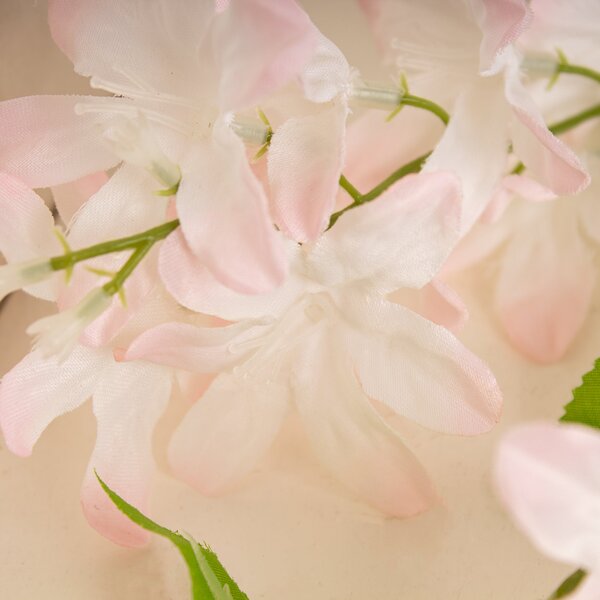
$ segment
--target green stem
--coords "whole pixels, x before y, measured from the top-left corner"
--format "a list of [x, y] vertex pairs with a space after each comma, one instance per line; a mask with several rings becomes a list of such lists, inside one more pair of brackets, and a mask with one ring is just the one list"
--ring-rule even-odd
[[165, 238], [179, 226], [179, 220], [174, 220], [162, 224], [158, 226], [137, 234], [101, 243], [79, 250], [55, 257], [51, 258], [50, 262], [52, 269], [56, 271], [66, 269], [73, 266], [77, 263], [95, 257], [120, 251], [133, 249], [137, 250], [141, 247], [149, 243], [151, 245]]
[[450, 116], [446, 110], [434, 102], [425, 98], [420, 97], [409, 94], [405, 94], [401, 99], [399, 105], [406, 105], [427, 110], [435, 115], [446, 125], [447, 125], [450, 119]]
[[127, 279], [150, 250], [153, 246], [156, 240], [141, 243], [131, 255], [125, 263], [112, 279], [103, 286], [104, 291], [109, 295], [113, 295], [119, 292]]
[[600, 83], [600, 72], [594, 70], [587, 67], [582, 66], [578, 65], [574, 65], [567, 63], [558, 63], [556, 66], [556, 72], [561, 73], [576, 74], [590, 79]]
[[[554, 123], [547, 128], [555, 135], [560, 135], [574, 128], [584, 122], [600, 115], [600, 104], [595, 105], [561, 121]], [[525, 170], [525, 166], [521, 161], [512, 169], [511, 174], [520, 174]]]
[[354, 200], [351, 204], [331, 215], [328, 229], [332, 227], [341, 216], [347, 211], [377, 198], [397, 181], [409, 174], [419, 172], [427, 158], [431, 155], [431, 151], [400, 167], [391, 174], [385, 179], [365, 194], [361, 194], [343, 175], [340, 179], [340, 186], [346, 190]]

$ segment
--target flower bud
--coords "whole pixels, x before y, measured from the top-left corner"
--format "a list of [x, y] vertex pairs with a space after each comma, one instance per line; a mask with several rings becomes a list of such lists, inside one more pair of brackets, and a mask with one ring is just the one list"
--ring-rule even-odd
[[37, 283], [51, 276], [53, 272], [50, 262], [46, 259], [35, 259], [35, 260], [19, 263], [3, 265], [0, 269], [0, 302], [10, 293], [32, 284]]

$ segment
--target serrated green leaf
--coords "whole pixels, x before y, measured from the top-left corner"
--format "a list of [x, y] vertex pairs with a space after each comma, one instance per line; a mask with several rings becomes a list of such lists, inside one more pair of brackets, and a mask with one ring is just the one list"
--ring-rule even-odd
[[573, 399], [564, 407], [565, 413], [559, 420], [565, 422], [579, 423], [600, 429], [600, 359], [597, 359], [593, 369], [587, 373], [582, 378], [582, 384], [573, 390]]
[[[94, 472], [102, 488], [117, 508], [136, 524], [149, 531], [170, 540], [179, 550], [187, 565], [192, 585], [192, 600], [222, 600], [231, 598], [233, 600], [249, 600], [248, 596], [243, 593], [225, 569], [215, 553], [208, 546], [198, 543], [191, 538], [189, 539], [154, 522], [122, 498], [107, 485], [100, 477], [97, 472]], [[207, 577], [213, 581], [217, 581], [223, 589], [213, 593]], [[207, 564], [209, 572], [205, 573]]]
[[561, 584], [548, 600], [557, 600], [566, 597], [576, 590], [587, 574], [584, 570], [578, 569], [564, 580]]

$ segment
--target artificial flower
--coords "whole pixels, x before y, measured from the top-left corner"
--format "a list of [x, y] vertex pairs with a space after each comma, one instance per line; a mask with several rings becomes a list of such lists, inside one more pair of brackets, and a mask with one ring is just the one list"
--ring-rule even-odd
[[[422, 288], [432, 279], [459, 235], [460, 197], [457, 180], [447, 173], [429, 173], [403, 178], [377, 200], [344, 214], [333, 227], [312, 244], [289, 244], [290, 276], [276, 292], [264, 295], [242, 296], [220, 285], [190, 251], [183, 263], [175, 245], [178, 231], [165, 241], [159, 265], [168, 289], [183, 306], [229, 320], [268, 319], [250, 336], [230, 341], [224, 349], [234, 360], [230, 369], [222, 372], [186, 416], [170, 445], [170, 462], [178, 475], [205, 493], [217, 493], [249, 471], [272, 442], [291, 404], [296, 406], [319, 458], [346, 486], [388, 514], [404, 516], [424, 511], [433, 499], [432, 487], [417, 460], [375, 409], [369, 398], [376, 399], [397, 413], [440, 432], [474, 435], [489, 430], [499, 417], [501, 396], [494, 378], [485, 365], [462, 346], [448, 330], [387, 299], [386, 295], [400, 288]], [[178, 323], [166, 323], [144, 333], [128, 348], [124, 359], [149, 361], [194, 371], [206, 342], [206, 329]]]
[[568, 596], [570, 600], [594, 600], [600, 596], [600, 521], [598, 515], [598, 505], [600, 501], [600, 474], [597, 467], [600, 456], [600, 434], [589, 426], [541, 423], [521, 425], [505, 436], [499, 448], [495, 468], [495, 479], [501, 498], [518, 525], [530, 538], [539, 550], [553, 559], [586, 569], [589, 573], [574, 593]]

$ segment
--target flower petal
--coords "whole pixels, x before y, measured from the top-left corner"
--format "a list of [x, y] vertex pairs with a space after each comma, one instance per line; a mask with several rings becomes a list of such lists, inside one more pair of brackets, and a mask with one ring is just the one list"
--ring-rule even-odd
[[104, 171], [100, 171], [83, 177], [77, 180], [52, 187], [52, 196], [61, 219], [65, 225], [69, 224], [75, 214], [88, 199], [99, 191], [102, 186], [108, 181], [108, 174]]
[[540, 112], [522, 83], [519, 76], [518, 65], [511, 62], [506, 70], [505, 85], [505, 95], [515, 114], [511, 121], [511, 135], [514, 151], [532, 174], [555, 193], [561, 195], [575, 194], [584, 189], [590, 182], [590, 178], [577, 156], [568, 146], [549, 131]]
[[428, 508], [436, 497], [427, 476], [419, 463], [393, 430], [384, 422], [364, 395], [353, 373], [352, 365], [344, 351], [344, 347], [330, 329], [323, 329], [309, 340], [294, 364], [294, 394], [297, 406], [317, 456], [332, 473], [350, 489], [384, 513], [399, 517], [412, 516]]
[[[236, 292], [218, 282], [197, 257], [193, 255], [180, 231], [176, 231], [165, 240], [160, 250], [159, 269], [162, 280], [170, 294], [180, 303], [191, 310], [217, 316], [232, 321], [249, 318], [259, 318], [267, 316], [277, 316], [305, 290], [305, 283], [292, 270], [282, 285], [269, 293], [248, 295]], [[291, 263], [299, 253], [297, 244], [288, 244], [287, 248]]]
[[567, 204], [564, 211], [542, 205], [539, 209], [552, 213], [545, 219], [540, 217], [535, 205], [529, 205], [531, 217], [522, 221], [502, 259], [495, 295], [495, 306], [509, 338], [519, 351], [537, 362], [547, 363], [559, 360], [568, 349], [587, 316], [596, 279], [596, 269], [593, 263], [592, 252], [581, 238], [576, 216]]
[[94, 393], [93, 406], [97, 422], [97, 433], [96, 442], [82, 486], [81, 499], [84, 514], [91, 525], [103, 535], [114, 542], [126, 546], [142, 546], [150, 540], [150, 534], [135, 524], [115, 507], [97, 481], [94, 471], [115, 491], [142, 512], [147, 512], [150, 482], [153, 465], [151, 443], [154, 426], [166, 407], [171, 389], [171, 378], [168, 370], [141, 362], [113, 364], [105, 374]]
[[269, 0], [231, 0], [215, 21], [215, 52], [220, 71], [219, 101], [222, 111], [230, 111], [250, 107], [299, 75], [314, 51], [317, 41], [317, 31], [306, 14], [294, 0], [279, 0], [275, 4]]
[[482, 75], [492, 75], [498, 73], [503, 66], [500, 57], [509, 45], [515, 43], [523, 32], [530, 24], [532, 20], [532, 12], [525, 0], [471, 0], [470, 3], [475, 17], [482, 31], [483, 37], [480, 49], [480, 69]]
[[[483, 80], [469, 88], [458, 97], [450, 122], [439, 143], [424, 167], [423, 171], [450, 170], [458, 176], [463, 186], [462, 231], [467, 232], [483, 212], [492, 195], [493, 190], [502, 177], [505, 168], [508, 137], [506, 122], [508, 115], [508, 108], [498, 81], [494, 80]], [[492, 113], [494, 118], [490, 119]]]
[[432, 279], [447, 257], [458, 238], [460, 202], [459, 181], [449, 173], [429, 173], [404, 177], [374, 201], [351, 210], [341, 216], [334, 226], [318, 239], [310, 256], [311, 264], [316, 276], [329, 285], [353, 282], [368, 281], [382, 291], [390, 292], [403, 287], [420, 288]]
[[314, 115], [287, 119], [274, 133], [268, 154], [268, 170], [271, 192], [273, 213], [278, 227], [292, 239], [303, 242], [315, 240], [326, 228], [335, 205], [344, 158], [345, 123], [348, 110], [345, 102], [339, 101]]
[[286, 263], [282, 239], [272, 224], [267, 209], [267, 199], [261, 185], [250, 169], [243, 144], [225, 124], [216, 126], [212, 142], [199, 142], [183, 167], [183, 176], [177, 195], [177, 207], [183, 233], [190, 248], [201, 260], [221, 283], [237, 291], [250, 294], [267, 292], [281, 284], [286, 274]]
[[264, 324], [253, 319], [221, 327], [199, 327], [184, 323], [165, 323], [147, 331], [134, 340], [125, 355], [125, 360], [142, 360], [199, 373], [213, 373], [228, 369], [242, 361], [252, 347], [251, 345], [246, 348], [244, 343], [263, 334]]
[[[96, 86], [126, 95], [126, 91], [149, 95], [161, 92], [183, 96], [200, 95], [210, 83], [204, 73], [206, 69], [212, 67], [207, 60], [198, 61], [198, 49], [204, 41], [214, 13], [214, 5], [211, 1], [178, 0], [177, 4], [164, 0], [141, 4], [137, 2], [115, 2], [111, 0], [49, 0], [48, 17], [51, 32], [55, 42], [74, 64], [75, 70], [81, 75], [94, 77], [92, 81]], [[175, 70], [170, 65], [178, 65]]]
[[53, 358], [43, 359], [39, 352], [32, 352], [2, 378], [0, 385], [0, 422], [7, 447], [18, 456], [29, 456], [37, 440], [46, 427], [57, 417], [76, 408], [91, 396], [99, 379], [111, 359], [108, 351], [93, 350], [78, 345], [64, 362], [59, 363]]
[[517, 523], [527, 534], [538, 548], [553, 559], [592, 569], [598, 569], [600, 552], [600, 527], [597, 516], [600, 506], [600, 472], [597, 467], [600, 456], [600, 435], [593, 429], [577, 425], [562, 425], [551, 423], [538, 423], [519, 426], [507, 434], [499, 446], [495, 468], [495, 478], [501, 497]]
[[353, 315], [354, 328], [347, 331], [347, 346], [353, 360], [358, 378], [367, 395], [384, 403], [397, 413], [429, 428], [446, 433], [466, 435], [477, 435], [488, 431], [499, 421], [502, 405], [502, 396], [494, 376], [486, 365], [459, 342], [447, 329], [427, 320], [403, 307], [386, 301], [370, 298], [367, 304], [360, 298], [346, 312]]
[[102, 122], [106, 118], [93, 114], [75, 115], [75, 105], [90, 97], [78, 96], [31, 96], [0, 102], [0, 169], [20, 179], [32, 188], [52, 186], [78, 179], [88, 174], [113, 167], [120, 161], [110, 150], [100, 135]]
[[289, 392], [286, 386], [274, 381], [252, 380], [252, 373], [246, 378], [243, 364], [234, 374], [222, 374], [217, 377], [203, 396], [195, 403], [173, 436], [169, 449], [169, 460], [176, 475], [205, 494], [217, 494], [248, 473], [269, 447], [279, 430], [289, 404]]

